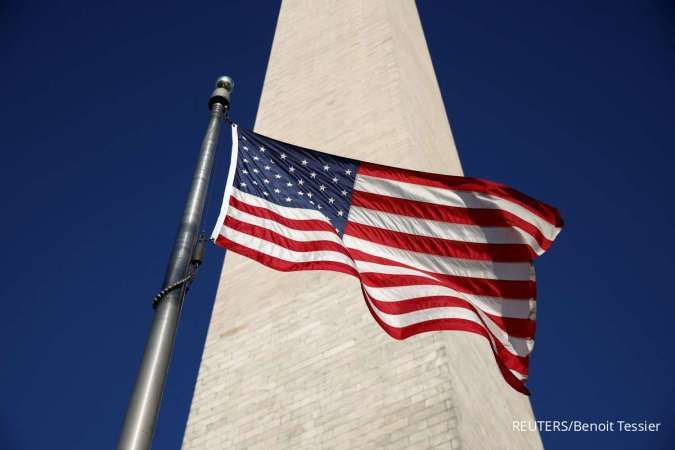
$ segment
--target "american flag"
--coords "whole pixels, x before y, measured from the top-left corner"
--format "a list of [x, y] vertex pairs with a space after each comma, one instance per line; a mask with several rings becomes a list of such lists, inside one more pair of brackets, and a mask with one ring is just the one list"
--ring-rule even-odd
[[403, 339], [422, 332], [445, 330], [459, 330], [479, 334], [487, 339], [503, 377], [512, 387], [526, 394], [529, 358], [534, 342], [535, 320], [535, 281], [533, 259], [547, 250], [561, 229], [562, 220], [557, 210], [504, 185], [479, 179], [426, 173], [363, 162], [294, 146], [233, 126], [232, 156], [221, 214], [212, 236], [216, 244], [280, 271], [311, 270], [329, 270], [351, 274], [360, 280], [365, 303], [378, 324], [393, 338]]

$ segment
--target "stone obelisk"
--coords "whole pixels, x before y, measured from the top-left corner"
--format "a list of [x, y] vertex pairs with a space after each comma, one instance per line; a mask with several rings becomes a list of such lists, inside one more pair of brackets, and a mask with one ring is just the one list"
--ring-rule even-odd
[[[316, 449], [418, 448], [515, 449], [542, 448], [537, 432], [512, 432], [513, 420], [533, 420], [529, 399], [513, 390], [502, 379], [485, 338], [460, 332], [428, 333], [397, 342], [380, 329], [368, 312], [355, 278], [330, 271], [280, 273], [230, 252], [226, 256], [183, 443], [183, 449], [261, 448]], [[256, 132], [309, 148], [383, 164], [449, 174], [462, 174], [461, 167], [416, 8], [413, 0], [289, 0], [282, 3], [255, 126]]]

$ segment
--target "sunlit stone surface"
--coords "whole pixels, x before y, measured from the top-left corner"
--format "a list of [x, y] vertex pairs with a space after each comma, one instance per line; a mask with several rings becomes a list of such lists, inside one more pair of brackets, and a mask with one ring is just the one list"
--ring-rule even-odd
[[[454, 332], [420, 335], [401, 342], [387, 336], [370, 316], [355, 278], [332, 272], [279, 273], [232, 253], [226, 256], [183, 443], [183, 449], [269, 448], [414, 448], [519, 449], [542, 448], [538, 433], [512, 432], [512, 421], [533, 419], [528, 398], [512, 390], [500, 377], [487, 342], [482, 337]], [[311, 148], [370, 161], [428, 171], [457, 174], [462, 172], [414, 1], [404, 0], [312, 0], [293, 0], [282, 4], [255, 127], [256, 131], [278, 139]]]

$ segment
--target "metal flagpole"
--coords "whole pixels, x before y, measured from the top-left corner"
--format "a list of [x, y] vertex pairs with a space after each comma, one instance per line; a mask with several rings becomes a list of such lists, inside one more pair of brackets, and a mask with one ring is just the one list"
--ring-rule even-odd
[[229, 77], [222, 77], [217, 80], [216, 87], [209, 100], [210, 116], [208, 127], [203, 140], [186, 205], [167, 268], [162, 289], [156, 298], [154, 318], [145, 349], [143, 357], [118, 443], [118, 450], [146, 450], [150, 448], [157, 420], [162, 395], [172, 351], [183, 299], [190, 279], [200, 261], [198, 236], [220, 128], [229, 108], [233, 82]]

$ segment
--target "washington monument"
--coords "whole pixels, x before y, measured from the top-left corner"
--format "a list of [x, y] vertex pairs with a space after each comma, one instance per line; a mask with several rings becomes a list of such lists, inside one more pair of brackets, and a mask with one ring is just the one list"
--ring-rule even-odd
[[[543, 447], [538, 433], [513, 431], [513, 421], [533, 420], [529, 398], [515, 391], [502, 379], [486, 338], [463, 332], [425, 333], [400, 342], [391, 338], [374, 322], [363, 300], [358, 281], [347, 275], [323, 271], [280, 273], [230, 252], [226, 255], [183, 443], [183, 449], [261, 448], [334, 448], [341, 449], [402, 448], [529, 449]], [[256, 132], [308, 148], [382, 164], [460, 176], [462, 171], [416, 7], [412, 0], [288, 0], [281, 7], [255, 125]]]

